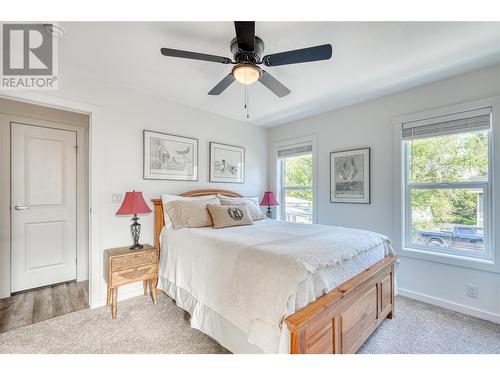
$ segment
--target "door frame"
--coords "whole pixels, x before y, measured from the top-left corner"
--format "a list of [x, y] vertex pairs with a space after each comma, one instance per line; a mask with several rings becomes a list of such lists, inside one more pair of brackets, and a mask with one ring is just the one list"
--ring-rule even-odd
[[87, 149], [88, 153], [86, 157], [87, 172], [88, 182], [87, 180], [88, 217], [87, 221], [88, 231], [88, 269], [89, 291], [89, 304], [91, 308], [98, 307], [103, 304], [105, 294], [102, 288], [102, 256], [100, 256], [99, 219], [99, 215], [92, 215], [92, 212], [99, 212], [99, 201], [97, 192], [99, 189], [99, 179], [95, 174], [93, 168], [95, 158], [93, 151], [93, 128], [96, 123], [104, 123], [100, 106], [96, 105], [50, 95], [46, 93], [22, 91], [0, 93], [0, 98], [2, 98], [45, 107], [69, 111], [86, 115], [89, 117], [87, 136]]
[[[12, 151], [12, 129], [13, 123], [21, 125], [32, 126], [50, 129], [72, 131], [76, 133], [76, 144], [78, 148], [76, 158], [76, 227], [76, 243], [77, 247], [76, 252], [76, 278], [77, 282], [89, 279], [89, 268], [88, 255], [89, 251], [88, 230], [88, 170], [86, 161], [88, 152], [87, 146], [87, 130], [85, 127], [76, 125], [24, 117], [15, 115], [9, 115], [10, 129], [10, 147]], [[12, 260], [12, 237], [11, 235], [10, 252], [10, 256]], [[12, 266], [11, 268], [11, 294], [12, 292]], [[12, 209], [11, 207], [11, 234], [12, 232]], [[12, 188], [9, 199], [12, 201]], [[11, 178], [11, 189], [12, 187], [12, 176]], [[12, 166], [12, 158], [10, 162]]]

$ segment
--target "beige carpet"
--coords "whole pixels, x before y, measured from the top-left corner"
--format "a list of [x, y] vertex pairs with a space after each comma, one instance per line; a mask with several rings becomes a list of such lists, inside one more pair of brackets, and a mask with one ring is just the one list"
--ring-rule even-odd
[[[29, 326], [20, 328], [0, 335], [0, 353], [228, 353], [225, 349], [204, 334], [190, 327], [183, 311], [175, 306], [174, 302], [162, 293], [158, 300], [158, 306], [154, 306], [148, 297], [138, 297], [119, 303], [118, 320], [111, 320], [109, 308], [102, 308], [80, 311]], [[385, 320], [360, 350], [360, 353], [500, 353], [500, 325], [494, 324], [402, 297], [398, 297], [395, 320]]]
[[154, 305], [149, 297], [137, 297], [118, 303], [118, 316], [117, 320], [112, 320], [109, 307], [83, 310], [0, 334], [0, 353], [223, 353], [227, 351], [206, 335], [199, 331], [191, 328], [185, 317], [184, 311], [177, 307], [173, 301], [163, 293], [158, 293], [158, 306]]
[[396, 315], [394, 320], [385, 320], [359, 350], [359, 353], [370, 354], [473, 354], [493, 353], [500, 354], [500, 324], [497, 324], [407, 298], [399, 296], [396, 300]]

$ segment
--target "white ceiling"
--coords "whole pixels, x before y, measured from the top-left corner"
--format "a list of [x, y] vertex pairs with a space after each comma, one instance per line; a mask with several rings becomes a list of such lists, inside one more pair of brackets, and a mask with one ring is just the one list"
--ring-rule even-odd
[[234, 36], [233, 22], [97, 23], [65, 23], [61, 24], [67, 33], [60, 42], [62, 71], [77, 69], [84, 74], [90, 74], [94, 79], [121, 87], [132, 88], [227, 117], [264, 126], [272, 126], [317, 114], [376, 97], [392, 93], [495, 63], [500, 62], [500, 23], [448, 22], [256, 22], [256, 35], [264, 40], [266, 54], [328, 43], [333, 44], [333, 59], [326, 61], [265, 68], [291, 90], [291, 94], [283, 98], [278, 98], [258, 82], [249, 86], [251, 118], [247, 121], [244, 109], [244, 86], [236, 82], [219, 96], [206, 95], [230, 70], [231, 66], [215, 63], [164, 57], [159, 53], [162, 46], [230, 57], [229, 42]]

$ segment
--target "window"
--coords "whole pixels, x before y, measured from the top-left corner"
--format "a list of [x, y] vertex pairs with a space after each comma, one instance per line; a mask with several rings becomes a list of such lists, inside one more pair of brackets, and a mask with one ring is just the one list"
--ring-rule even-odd
[[280, 174], [280, 207], [281, 219], [292, 222], [303, 223], [313, 223], [313, 162], [312, 143], [308, 142], [291, 146], [282, 147], [278, 149], [278, 154]]
[[490, 170], [491, 107], [437, 118], [402, 124], [404, 171], [404, 236], [405, 248], [477, 258], [490, 258], [489, 236], [491, 230], [490, 209], [491, 205]]

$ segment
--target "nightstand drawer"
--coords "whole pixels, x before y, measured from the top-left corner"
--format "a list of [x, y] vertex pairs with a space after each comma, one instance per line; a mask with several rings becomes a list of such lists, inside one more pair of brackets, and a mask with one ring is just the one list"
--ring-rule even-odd
[[114, 257], [111, 261], [111, 272], [114, 272], [126, 269], [143, 265], [149, 265], [156, 264], [157, 260], [157, 256], [156, 251], [150, 251], [146, 252], [139, 252], [135, 254], [129, 254], [117, 257]]
[[157, 265], [155, 264], [146, 265], [127, 269], [111, 273], [111, 283], [110, 287], [114, 287], [128, 283], [136, 281], [147, 280], [155, 278], [157, 274]]

